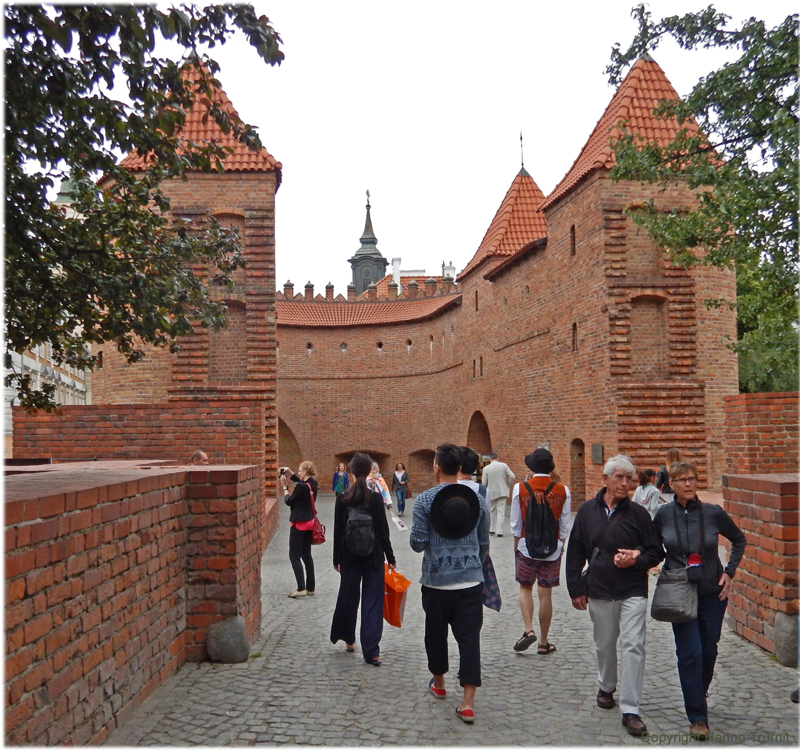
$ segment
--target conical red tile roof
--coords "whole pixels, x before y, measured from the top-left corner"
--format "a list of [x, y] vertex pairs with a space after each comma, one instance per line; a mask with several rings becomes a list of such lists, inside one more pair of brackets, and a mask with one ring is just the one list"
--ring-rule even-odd
[[546, 216], [538, 209], [545, 197], [531, 176], [522, 168], [512, 183], [484, 237], [479, 249], [467, 265], [458, 276], [459, 282], [477, 268], [485, 259], [494, 258], [500, 262], [524, 249], [536, 240], [547, 236]]
[[657, 119], [652, 112], [663, 99], [679, 99], [677, 93], [659, 65], [648, 54], [637, 61], [624, 79], [603, 115], [598, 122], [583, 149], [566, 175], [542, 204], [544, 210], [572, 189], [577, 183], [594, 170], [604, 168], [610, 169], [616, 162], [609, 142], [618, 139], [623, 133], [618, 124], [623, 121], [628, 132], [664, 146], [671, 142], [681, 128], [686, 128], [690, 136], [697, 132], [698, 127], [694, 121], [687, 121], [680, 127], [674, 118]]
[[[255, 152], [237, 140], [232, 132], [225, 134], [210, 114], [206, 105], [197, 99], [192, 109], [187, 112], [186, 119], [180, 133], [181, 139], [190, 140], [196, 143], [206, 143], [210, 141], [233, 150], [222, 160], [226, 171], [243, 172], [276, 171], [278, 185], [280, 185], [282, 165], [263, 148]], [[142, 157], [134, 150], [124, 158], [121, 165], [131, 170], [145, 170], [147, 163], [147, 157]], [[215, 90], [215, 98], [223, 112], [239, 116], [224, 90], [220, 88]], [[197, 67], [186, 65], [183, 70], [184, 80], [193, 82], [198, 80], [199, 72]]]

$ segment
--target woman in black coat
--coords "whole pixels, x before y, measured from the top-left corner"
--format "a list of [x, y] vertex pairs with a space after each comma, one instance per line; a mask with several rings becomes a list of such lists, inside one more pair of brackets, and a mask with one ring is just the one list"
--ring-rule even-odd
[[[732, 581], [745, 549], [746, 537], [722, 507], [701, 502], [697, 496], [698, 471], [694, 464], [680, 461], [670, 466], [670, 481], [675, 493], [675, 500], [659, 508], [654, 523], [666, 553], [664, 568], [668, 570], [689, 567], [690, 579], [697, 582], [698, 600], [698, 617], [692, 621], [671, 624], [675, 640], [678, 670], [691, 736], [699, 740], [707, 740], [709, 736], [708, 713], [706, 696], [713, 677], [719, 641]], [[728, 562], [724, 569], [719, 558], [719, 534], [731, 541], [731, 550]]]
[[[356, 453], [350, 463], [349, 472], [356, 477], [348, 492], [337, 496], [334, 515], [333, 562], [334, 570], [340, 573], [340, 586], [331, 628], [330, 642], [345, 641], [348, 652], [355, 652], [355, 629], [360, 599], [361, 607], [361, 622], [360, 637], [363, 656], [367, 664], [380, 666], [380, 643], [383, 627], [384, 557], [390, 568], [396, 567], [381, 493], [370, 489], [365, 481], [373, 466], [369, 455]], [[354, 554], [348, 545], [347, 525], [349, 517], [354, 521], [358, 514], [371, 517], [372, 547], [368, 553], [360, 555]]]
[[[288, 467], [280, 469], [279, 479], [283, 489], [284, 501], [290, 508], [289, 557], [296, 579], [297, 589], [289, 594], [290, 599], [315, 594], [315, 578], [314, 565], [311, 553], [311, 545], [314, 511], [312, 500], [316, 501], [317, 493], [316, 468], [312, 462], [304, 461], [295, 475]], [[296, 483], [290, 495], [288, 488], [289, 480]]]

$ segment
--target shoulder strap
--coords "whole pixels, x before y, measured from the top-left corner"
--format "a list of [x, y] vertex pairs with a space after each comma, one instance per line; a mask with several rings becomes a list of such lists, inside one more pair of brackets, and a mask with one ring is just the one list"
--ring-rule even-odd
[[316, 513], [314, 495], [312, 487], [308, 482], [303, 483], [308, 487], [311, 501], [312, 509], [313, 516], [316, 517]]

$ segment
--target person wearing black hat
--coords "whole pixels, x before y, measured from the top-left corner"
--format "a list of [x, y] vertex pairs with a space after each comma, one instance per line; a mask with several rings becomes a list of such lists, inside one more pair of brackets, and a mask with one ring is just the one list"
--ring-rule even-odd
[[457, 482], [462, 457], [460, 448], [452, 444], [443, 444], [437, 448], [433, 468], [437, 485], [419, 495], [414, 505], [412, 527], [409, 540], [412, 550], [423, 553], [421, 579], [423, 608], [425, 612], [425, 645], [429, 669], [433, 676], [429, 684], [430, 693], [438, 699], [446, 698], [445, 675], [449, 671], [447, 638], [449, 626], [458, 645], [459, 653], [458, 678], [464, 693], [456, 713], [466, 723], [474, 722], [474, 700], [477, 687], [481, 685], [480, 656], [480, 633], [483, 618], [482, 607], [483, 580], [482, 561], [489, 550], [489, 521], [487, 509], [472, 489]]
[[[524, 633], [513, 647], [515, 651], [525, 651], [538, 639], [532, 627], [534, 610], [533, 586], [538, 580], [540, 641], [537, 651], [539, 655], [546, 655], [556, 651], [555, 646], [549, 642], [549, 629], [553, 613], [552, 588], [560, 585], [560, 571], [564, 542], [569, 534], [571, 523], [571, 496], [569, 488], [561, 483], [553, 482], [550, 476], [555, 467], [552, 455], [546, 448], [538, 448], [525, 457], [525, 463], [533, 475], [528, 481], [515, 485], [512, 493], [511, 520], [511, 531], [515, 541], [515, 578], [520, 586], [519, 600], [524, 623]], [[530, 555], [526, 541], [527, 507], [535, 495], [534, 502], [547, 503], [558, 524], [558, 538], [555, 550], [544, 558], [535, 558]]]

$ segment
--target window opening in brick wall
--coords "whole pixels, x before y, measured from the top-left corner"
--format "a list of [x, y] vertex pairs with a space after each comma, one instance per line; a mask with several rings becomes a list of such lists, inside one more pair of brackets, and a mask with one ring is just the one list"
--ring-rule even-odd
[[576, 238], [575, 225], [571, 225], [570, 230], [570, 251], [572, 256], [576, 256]]
[[476, 361], [474, 358], [472, 362], [473, 368], [472, 378], [475, 379], [476, 377]]
[[631, 299], [629, 343], [631, 347], [631, 376], [636, 379], [656, 379], [666, 377], [668, 370], [668, 358], [666, 347], [668, 332], [666, 318], [666, 307], [665, 300], [657, 296], [643, 295]]
[[483, 359], [481, 355], [479, 358], [479, 371], [480, 377], [483, 377]]
[[341, 352], [346, 352], [347, 348], [347, 344], [344, 342], [343, 341], [340, 345], [340, 348]]
[[434, 343], [434, 339], [433, 335], [429, 335], [429, 346], [430, 352], [432, 355]]
[[96, 361], [96, 369], [102, 369], [103, 365], [103, 351], [99, 351], [96, 356], [97, 360]]
[[412, 351], [411, 350], [412, 345], [412, 341], [411, 339], [407, 339], [406, 342], [406, 344], [408, 352]]
[[478, 311], [479, 307], [478, 294], [478, 290], [476, 290], [475, 293], [475, 311]]
[[311, 342], [307, 342], [306, 345], [305, 344], [307, 350], [310, 351], [313, 349], [313, 345]]
[[578, 332], [577, 323], [572, 323], [572, 351], [577, 353], [578, 349]]
[[384, 345], [382, 341], [378, 341], [377, 344], [377, 348], [379, 352], [382, 351]]
[[528, 297], [530, 293], [530, 289], [529, 285], [525, 285], [525, 286], [523, 289], [523, 295], [524, 297]]

